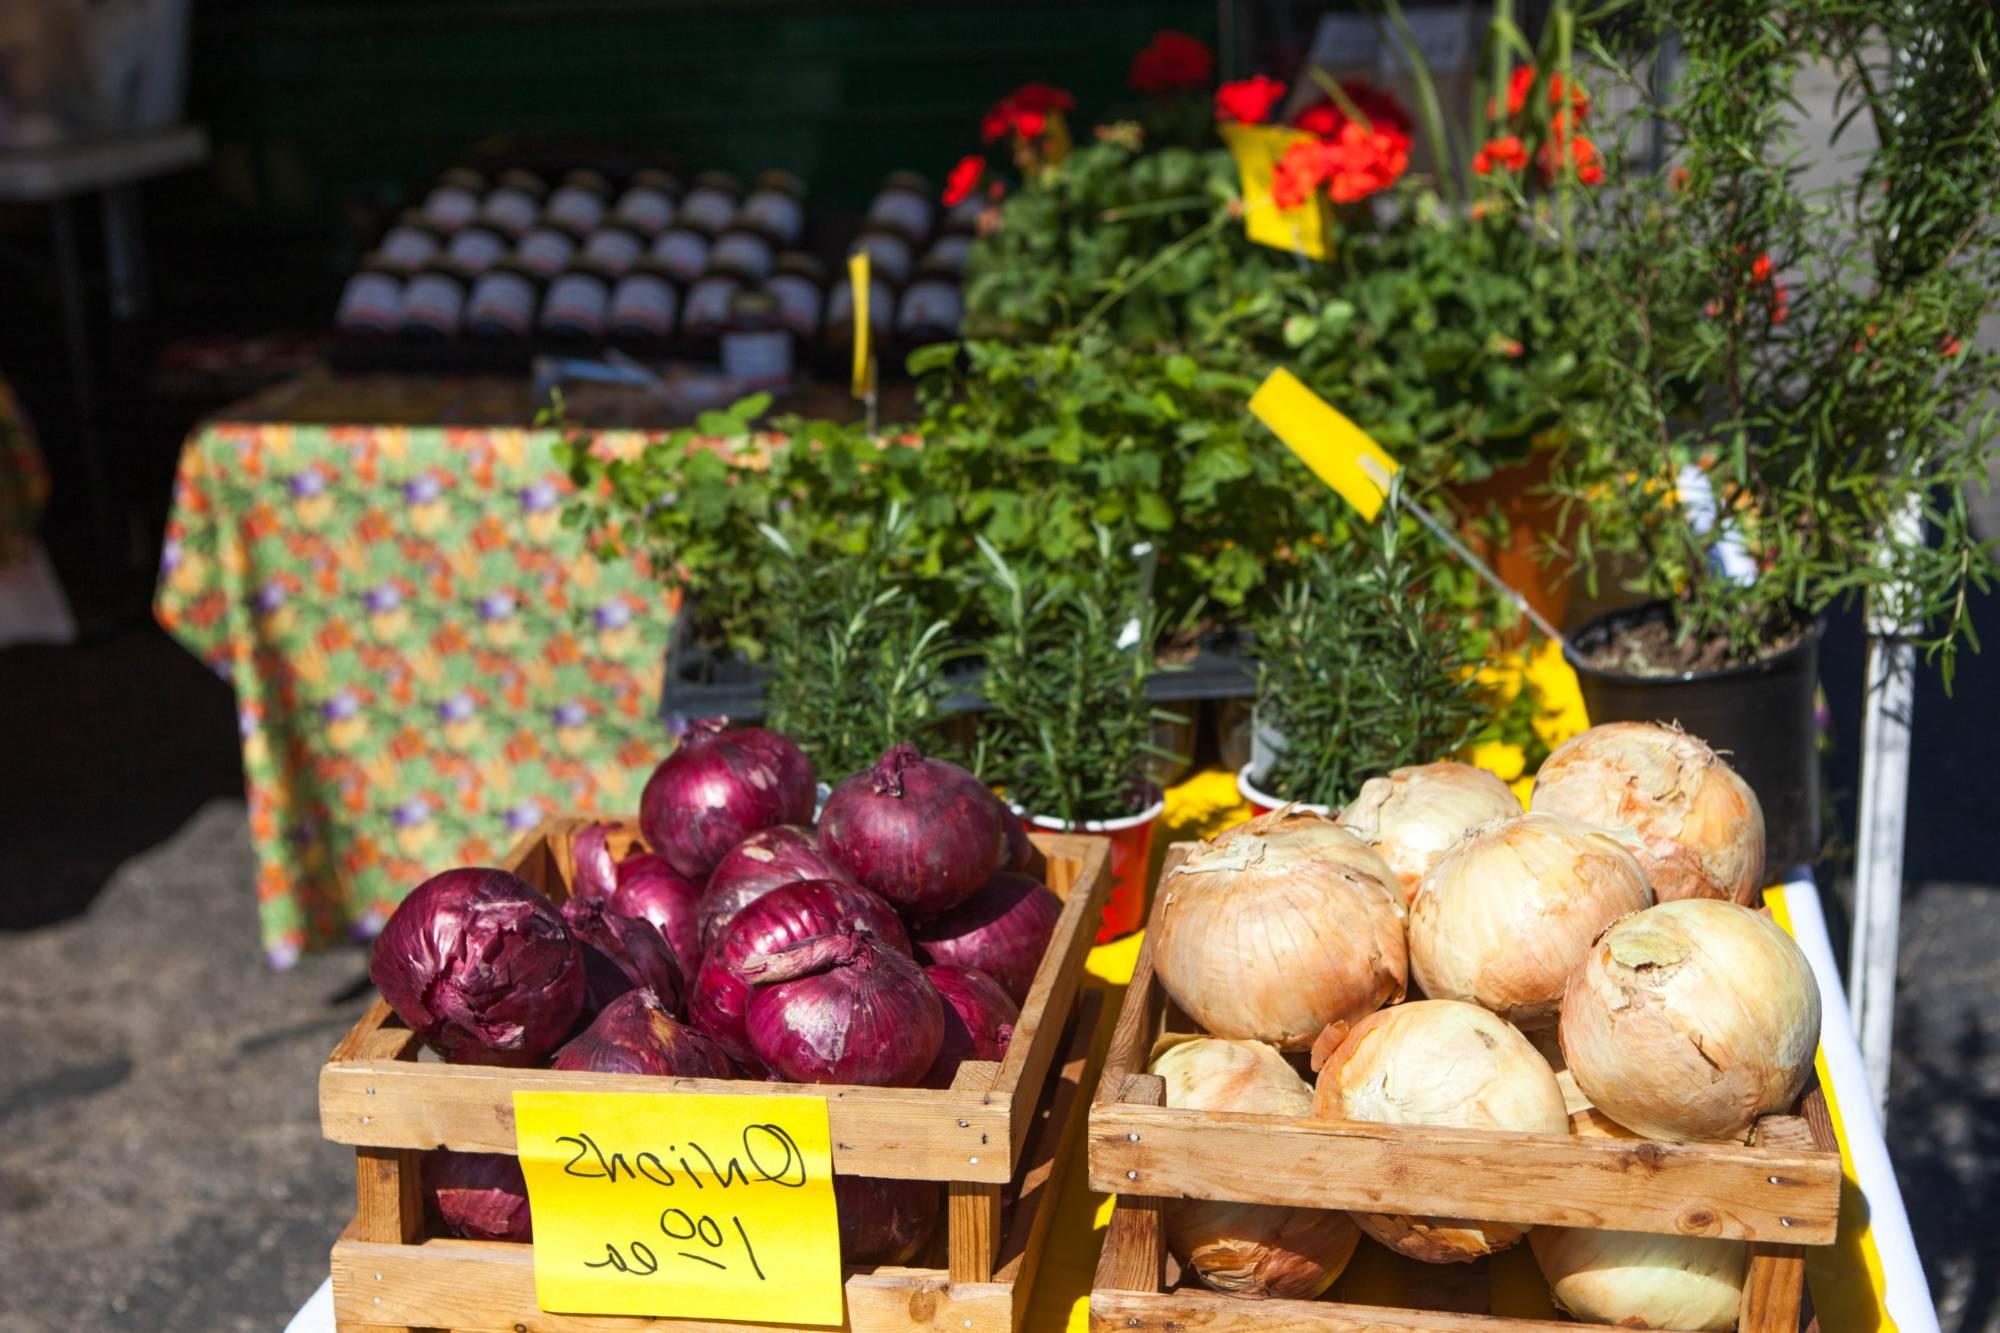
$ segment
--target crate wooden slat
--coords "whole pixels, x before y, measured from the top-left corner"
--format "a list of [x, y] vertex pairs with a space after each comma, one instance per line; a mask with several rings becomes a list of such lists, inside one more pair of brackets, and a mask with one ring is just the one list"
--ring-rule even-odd
[[[1160, 1080], [1143, 1071], [1159, 1033], [1198, 1030], [1171, 1004], [1153, 971], [1151, 949], [1163, 896], [1156, 892], [1153, 913], [1091, 1106], [1088, 1150], [1091, 1188], [1119, 1194], [1092, 1295], [1092, 1329], [1229, 1332], [1254, 1328], [1339, 1333], [1469, 1329], [1538, 1333], [1591, 1326], [1462, 1312], [1489, 1308], [1477, 1285], [1421, 1280], [1449, 1275], [1408, 1260], [1413, 1290], [1429, 1288], [1435, 1308], [1389, 1309], [1320, 1301], [1243, 1301], [1182, 1280], [1161, 1236], [1159, 1200], [1193, 1198], [1727, 1237], [1751, 1242], [1740, 1333], [1794, 1333], [1803, 1318], [1803, 1246], [1832, 1243], [1837, 1225], [1841, 1170], [1817, 1087], [1810, 1089], [1798, 1115], [1765, 1117], [1748, 1145], [1670, 1144], [1635, 1139], [1516, 1134], [1165, 1108]], [[1183, 860], [1190, 846], [1169, 848], [1163, 873]]]
[[[1013, 1202], [984, 1279], [959, 1280], [950, 1269], [882, 1266], [846, 1271], [847, 1329], [860, 1333], [911, 1333], [920, 1329], [953, 1329], [975, 1333], [1016, 1333], [1022, 1320], [1052, 1222], [1064, 1167], [1084, 1122], [1086, 1066], [1101, 1014], [1101, 995], [1084, 994], [1056, 1065], [1049, 1073], [1029, 1122], [1020, 1171], [1004, 1192]], [[408, 1243], [366, 1239], [359, 1216], [334, 1246], [332, 1261], [335, 1317], [340, 1333], [439, 1329], [463, 1333], [741, 1333], [749, 1326], [734, 1322], [552, 1314], [536, 1308], [532, 1245], [422, 1237], [414, 1230]], [[942, 1219], [942, 1249], [954, 1255], [962, 1246], [958, 1212], [948, 1204]], [[777, 1333], [788, 1326], [759, 1324], [753, 1327]], [[997, 1214], [1003, 1191], [993, 1190]]]
[[[1058, 1048], [1060, 1030], [1071, 1009], [1108, 887], [1108, 842], [1098, 837], [1037, 834], [1035, 840], [1047, 859], [1049, 887], [1064, 901], [1048, 951], [1034, 978], [1005, 1060], [993, 1067], [989, 1084], [934, 1090], [823, 1085], [814, 1091], [828, 1098], [836, 1170], [851, 1174], [1003, 1184], [1011, 1179], [1030, 1126], [1029, 1111]], [[421, 1044], [380, 1001], [337, 1046], [319, 1078], [323, 1136], [358, 1148], [419, 1149], [446, 1147], [466, 1151], [512, 1152], [515, 1140], [511, 1095], [515, 1090], [681, 1092], [754, 1096], [763, 1085], [744, 1081], [652, 1078], [450, 1065], [420, 1059]], [[573, 834], [591, 820], [582, 815], [551, 818], [526, 838], [502, 864], [559, 902], [568, 896]], [[628, 828], [612, 838], [614, 850], [631, 842]]]

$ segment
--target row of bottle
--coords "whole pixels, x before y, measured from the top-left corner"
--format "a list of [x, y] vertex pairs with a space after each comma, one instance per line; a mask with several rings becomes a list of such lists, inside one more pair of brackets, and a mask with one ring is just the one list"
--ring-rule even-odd
[[[366, 268], [349, 279], [335, 317], [341, 332], [356, 337], [401, 336], [415, 340], [556, 338], [583, 342], [674, 343], [694, 352], [713, 350], [721, 333], [735, 318], [768, 319], [806, 347], [847, 348], [852, 342], [854, 292], [844, 272], [830, 279], [822, 265], [806, 254], [791, 252], [776, 257], [765, 270], [712, 262], [693, 275], [655, 253], [618, 264], [583, 262], [549, 275], [521, 262], [502, 262], [476, 273], [445, 259], [408, 275], [381, 267]], [[970, 238], [947, 235], [910, 271], [872, 265], [868, 319], [875, 336], [914, 346], [956, 337], [962, 313], [961, 281]]]

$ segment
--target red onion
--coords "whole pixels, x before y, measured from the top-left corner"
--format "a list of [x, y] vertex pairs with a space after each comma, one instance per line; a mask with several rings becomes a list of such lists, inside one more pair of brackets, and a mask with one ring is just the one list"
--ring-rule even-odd
[[553, 906], [525, 882], [504, 870], [467, 867], [444, 872], [420, 884], [395, 910], [373, 947], [369, 976], [401, 1020], [449, 1062], [520, 1066], [537, 1065], [570, 1033], [582, 1008], [584, 992], [583, 953]]
[[911, 933], [921, 961], [977, 968], [995, 979], [1016, 1005], [1024, 1003], [1060, 915], [1063, 902], [1043, 884], [1013, 871], [998, 871], [974, 896], [948, 911], [912, 922]]
[[723, 857], [709, 878], [697, 908], [703, 950], [711, 948], [729, 922], [741, 908], [782, 884], [815, 879], [850, 880], [848, 873], [819, 851], [811, 828], [781, 824], [750, 835]]
[[744, 1024], [751, 989], [735, 968], [753, 955], [773, 952], [828, 932], [855, 929], [871, 932], [885, 945], [907, 956], [911, 950], [904, 926], [888, 903], [870, 891], [844, 881], [814, 880], [780, 886], [741, 910], [703, 962], [689, 1007], [689, 1019], [739, 1061], [754, 1059]]
[[811, 765], [797, 745], [782, 735], [759, 728], [730, 729], [722, 719], [707, 719], [696, 722], [674, 752], [656, 768], [641, 794], [640, 825], [646, 841], [680, 876], [702, 883], [725, 854], [750, 833], [773, 825], [810, 822], [817, 789]]
[[932, 1235], [941, 1209], [942, 1188], [937, 1182], [859, 1176], [835, 1175], [834, 1182], [842, 1262], [850, 1266], [908, 1264], [920, 1254]]
[[573, 881], [570, 888], [571, 898], [608, 898], [615, 890], [619, 876], [608, 846], [609, 825], [592, 823], [577, 831], [572, 841]]
[[730, 1079], [735, 1072], [721, 1047], [691, 1027], [675, 1021], [656, 992], [649, 988], [638, 988], [621, 995], [602, 1011], [586, 1030], [562, 1047], [552, 1063], [554, 1070]]
[[586, 988], [584, 1014], [594, 1017], [617, 998], [639, 987], [652, 988], [669, 1010], [678, 1011], [683, 1006], [686, 990], [683, 975], [669, 945], [652, 923], [642, 918], [618, 915], [603, 898], [574, 898], [562, 904], [562, 917], [584, 949]]
[[626, 857], [617, 867], [617, 887], [610, 897], [610, 910], [618, 915], [639, 918], [651, 923], [671, 948], [684, 978], [692, 979], [699, 970], [703, 950], [695, 911], [701, 892], [699, 883], [680, 876], [659, 856], [641, 852]]
[[923, 969], [944, 1002], [944, 1039], [938, 1055], [924, 1080], [924, 1087], [949, 1088], [963, 1060], [999, 1061], [1004, 1058], [1018, 1015], [1018, 1007], [994, 979], [976, 968], [937, 964]]
[[819, 845], [863, 885], [883, 895], [900, 910], [915, 914], [940, 912], [974, 894], [1000, 864], [1006, 843], [999, 802], [971, 773], [949, 762], [925, 758], [913, 745], [897, 745], [883, 755], [872, 768], [844, 779], [831, 795], [820, 817]]
[[532, 1239], [531, 1216], [524, 1177], [517, 1157], [508, 1154], [462, 1153], [439, 1148], [425, 1154], [421, 1174], [424, 1193], [430, 1209], [451, 1234], [467, 1239], [527, 1242]]
[[1025, 817], [1006, 805], [995, 796], [996, 803], [1000, 805], [1003, 829], [1006, 839], [1006, 849], [1003, 854], [1001, 868], [1017, 872], [1043, 883], [1047, 883], [1047, 864], [1045, 856], [1032, 840]]
[[935, 987], [911, 958], [883, 945], [866, 932], [840, 931], [746, 959], [737, 970], [755, 988], [745, 1017], [750, 1046], [771, 1068], [793, 1082], [909, 1086], [919, 1083], [939, 1054], [944, 1034], [944, 1005]]

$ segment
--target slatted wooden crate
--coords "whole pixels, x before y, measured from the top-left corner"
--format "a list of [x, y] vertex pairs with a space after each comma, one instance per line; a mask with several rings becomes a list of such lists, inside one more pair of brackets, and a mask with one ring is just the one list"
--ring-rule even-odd
[[[1404, 1260], [1408, 1306], [1399, 1309], [1342, 1302], [1340, 1284], [1318, 1301], [1248, 1300], [1213, 1292], [1180, 1271], [1163, 1247], [1160, 1200], [1190, 1198], [1738, 1238], [1750, 1242], [1750, 1263], [1738, 1333], [1796, 1333], [1803, 1315], [1803, 1246], [1833, 1243], [1839, 1206], [1840, 1163], [1823, 1100], [1815, 1086], [1794, 1115], [1765, 1117], [1748, 1145], [1672, 1144], [1636, 1139], [1503, 1133], [1166, 1108], [1163, 1080], [1145, 1072], [1148, 1054], [1160, 1033], [1200, 1031], [1167, 997], [1152, 969], [1151, 949], [1163, 896], [1156, 891], [1152, 920], [1122, 1007], [1090, 1113], [1088, 1156], [1091, 1188], [1119, 1195], [1091, 1295], [1093, 1330], [1309, 1331], [1318, 1333], [1386, 1333], [1390, 1330], [1491, 1329], [1495, 1333], [1552, 1333], [1588, 1325], [1488, 1316], [1485, 1264], [1437, 1266]], [[1183, 860], [1191, 845], [1175, 844], [1162, 872]]]
[[[945, 1328], [1003, 1333], [1017, 1328], [1053, 1204], [1057, 1170], [1084, 1117], [1076, 1094], [1096, 1017], [1096, 996], [1077, 1004], [1082, 969], [1108, 888], [1108, 842], [1092, 836], [1036, 835], [1048, 862], [1049, 886], [1065, 903], [1002, 1062], [967, 1061], [947, 1091], [829, 1085], [802, 1090], [827, 1097], [836, 1173], [945, 1181], [949, 1200], [933, 1267], [854, 1269], [847, 1273], [848, 1326], [855, 1331]], [[339, 1043], [320, 1075], [322, 1133], [357, 1150], [357, 1213], [333, 1251], [334, 1302], [341, 1333], [442, 1329], [476, 1333], [617, 1333], [742, 1329], [740, 1324], [545, 1314], [535, 1306], [530, 1246], [426, 1236], [419, 1177], [424, 1149], [514, 1153], [513, 1095], [515, 1090], [766, 1095], [802, 1092], [792, 1085], [449, 1065], [425, 1057], [419, 1040], [379, 1001]], [[501, 863], [558, 902], [569, 896], [572, 836], [590, 819], [569, 815], [544, 822]], [[632, 845], [629, 827], [611, 837], [614, 856]]]

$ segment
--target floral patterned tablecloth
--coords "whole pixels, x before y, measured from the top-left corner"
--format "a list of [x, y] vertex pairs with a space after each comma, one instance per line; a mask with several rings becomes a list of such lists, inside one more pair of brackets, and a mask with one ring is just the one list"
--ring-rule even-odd
[[6, 381], [0, 378], [0, 568], [27, 558], [33, 547], [39, 515], [49, 493], [49, 476], [28, 423]]
[[[184, 446], [155, 605], [158, 621], [235, 685], [264, 944], [274, 966], [348, 934], [372, 935], [407, 891], [443, 865], [492, 863], [523, 831], [554, 810], [629, 810], [668, 740], [654, 713], [675, 600], [641, 563], [600, 564], [559, 520], [569, 483], [550, 457], [554, 433], [524, 429], [223, 423], [202, 429]], [[600, 445], [637, 448], [641, 435]]]

